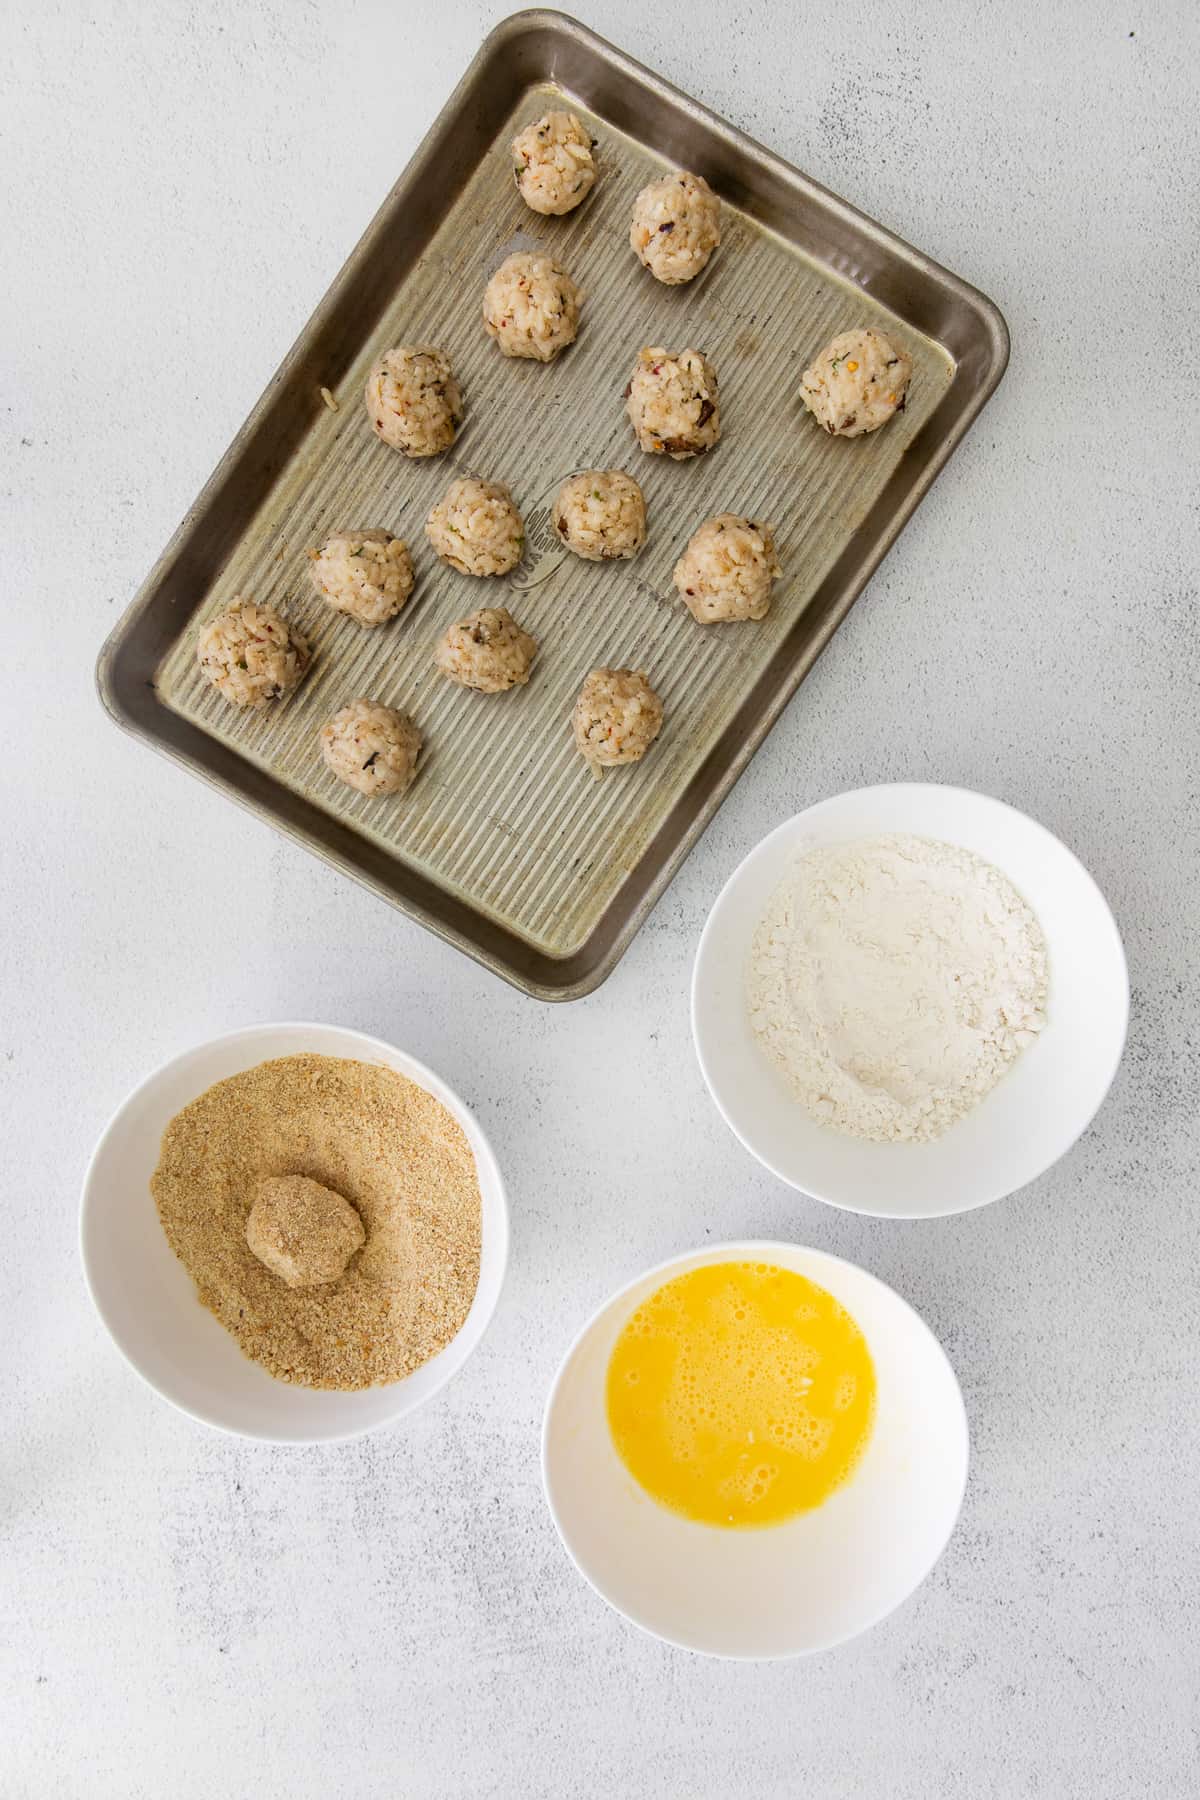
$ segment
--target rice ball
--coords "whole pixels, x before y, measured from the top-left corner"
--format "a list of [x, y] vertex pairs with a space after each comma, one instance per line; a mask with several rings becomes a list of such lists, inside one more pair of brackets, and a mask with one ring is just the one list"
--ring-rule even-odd
[[506, 574], [520, 562], [524, 549], [524, 524], [508, 488], [501, 483], [488, 483], [472, 478], [461, 478], [452, 484], [443, 500], [431, 510], [426, 522], [426, 535], [435, 552], [461, 573], [482, 577]]
[[245, 1227], [246, 1244], [252, 1253], [291, 1290], [331, 1284], [342, 1276], [351, 1258], [366, 1242], [366, 1231], [358, 1211], [341, 1194], [305, 1176], [292, 1175], [260, 1179]]
[[238, 598], [201, 631], [197, 644], [197, 659], [201, 671], [226, 700], [239, 707], [256, 709], [291, 693], [301, 682], [312, 660], [308, 643], [273, 607]]
[[769, 609], [773, 582], [780, 572], [771, 526], [727, 512], [705, 521], [691, 538], [674, 571], [674, 583], [696, 620], [702, 624], [724, 621], [757, 620], [764, 617]]
[[626, 669], [596, 668], [589, 673], [578, 696], [573, 716], [573, 729], [576, 746], [598, 777], [604, 767], [639, 761], [660, 732], [663, 721], [663, 704], [643, 672]]
[[319, 550], [310, 550], [311, 578], [316, 589], [330, 607], [355, 619], [362, 627], [375, 627], [394, 617], [403, 608], [414, 586], [412, 559], [406, 543], [383, 530], [374, 529], [353, 533], [336, 533]]
[[831, 340], [801, 377], [801, 397], [817, 422], [831, 435], [853, 437], [877, 430], [904, 406], [912, 369], [912, 359], [904, 350], [893, 345], [883, 334], [870, 328], [845, 331]]
[[576, 116], [566, 111], [553, 111], [525, 127], [514, 139], [511, 146], [517, 190], [529, 208], [541, 215], [564, 215], [578, 206], [590, 191], [597, 175], [592, 155], [593, 140]]
[[702, 271], [720, 241], [720, 203], [704, 178], [682, 171], [648, 184], [635, 199], [630, 235], [631, 246], [645, 267], [663, 284], [678, 285], [689, 281]]
[[518, 252], [508, 257], [493, 274], [485, 290], [482, 313], [486, 330], [506, 356], [549, 362], [576, 339], [583, 293], [569, 275], [546, 254]]
[[439, 454], [452, 445], [464, 415], [461, 393], [447, 355], [433, 346], [400, 346], [387, 351], [369, 374], [365, 392], [367, 412], [376, 433], [385, 443], [415, 459]]
[[450, 626], [439, 641], [435, 651], [435, 662], [442, 674], [461, 685], [486, 693], [499, 693], [528, 682], [530, 667], [537, 649], [537, 641], [522, 629], [506, 609], [483, 608]]
[[344, 784], [370, 797], [404, 792], [413, 780], [422, 743], [421, 734], [407, 716], [390, 707], [362, 697], [347, 704], [326, 723], [320, 733], [321, 752], [328, 767]]
[[646, 533], [646, 505], [641, 487], [633, 477], [622, 470], [588, 470], [573, 476], [563, 483], [553, 503], [552, 517], [555, 530], [566, 547], [585, 560], [625, 559], [635, 556], [644, 544]]
[[716, 372], [701, 351], [689, 348], [677, 356], [660, 347], [642, 348], [633, 376], [626, 390], [627, 411], [641, 448], [650, 453], [665, 454], [675, 460], [684, 460], [708, 451], [718, 442], [721, 430]]

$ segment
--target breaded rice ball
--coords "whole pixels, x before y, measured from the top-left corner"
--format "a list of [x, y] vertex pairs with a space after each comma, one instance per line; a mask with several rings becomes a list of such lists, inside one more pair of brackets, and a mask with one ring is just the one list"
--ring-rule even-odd
[[634, 557], [644, 544], [646, 533], [646, 505], [641, 487], [629, 473], [615, 470], [586, 470], [567, 479], [558, 492], [552, 507], [552, 520], [559, 539], [580, 558], [597, 561]]
[[482, 577], [506, 574], [518, 565], [524, 552], [524, 524], [507, 486], [467, 477], [454, 481], [443, 500], [431, 510], [426, 522], [426, 534], [434, 551], [461, 573]]
[[331, 1284], [341, 1278], [350, 1260], [366, 1241], [366, 1230], [358, 1211], [338, 1192], [302, 1175], [264, 1177], [258, 1182], [245, 1229], [246, 1245], [259, 1260], [292, 1290]]
[[597, 178], [590, 135], [575, 115], [565, 111], [551, 111], [525, 127], [513, 140], [511, 146], [517, 191], [530, 209], [541, 215], [564, 215], [578, 206], [588, 194]]
[[197, 644], [197, 659], [201, 671], [228, 702], [243, 708], [256, 709], [291, 693], [302, 680], [312, 659], [308, 643], [274, 608], [239, 597], [201, 631]]
[[460, 390], [446, 354], [432, 346], [400, 346], [387, 351], [369, 374], [365, 391], [365, 404], [373, 429], [384, 442], [414, 459], [439, 454], [452, 445], [464, 414]]
[[317, 591], [330, 607], [352, 618], [363, 627], [373, 628], [393, 618], [404, 606], [414, 587], [412, 558], [405, 542], [380, 529], [336, 533], [318, 550], [310, 550], [310, 576]]
[[405, 792], [413, 780], [422, 743], [421, 734], [407, 716], [390, 707], [363, 697], [350, 702], [326, 723], [320, 733], [321, 752], [328, 767], [344, 783], [361, 793], [372, 797]]
[[878, 331], [870, 328], [845, 331], [828, 343], [801, 377], [801, 397], [817, 422], [831, 435], [853, 437], [878, 430], [904, 405], [912, 370], [912, 358]]
[[451, 625], [438, 642], [435, 652], [435, 662], [441, 673], [461, 685], [486, 693], [500, 693], [527, 682], [537, 646], [536, 640], [521, 628], [506, 609], [482, 608]]
[[721, 429], [716, 371], [700, 350], [689, 349], [675, 355], [660, 346], [641, 349], [633, 376], [626, 390], [628, 414], [641, 448], [648, 453], [669, 455], [673, 460], [684, 460], [708, 451], [719, 441]]
[[485, 328], [505, 356], [549, 362], [574, 341], [578, 329], [583, 293], [568, 274], [549, 256], [538, 253], [517, 252], [507, 258], [493, 274], [484, 292], [483, 313]]
[[720, 241], [720, 202], [702, 177], [682, 171], [647, 184], [635, 199], [630, 235], [631, 246], [645, 267], [663, 284], [676, 285], [688, 282], [703, 270]]
[[760, 620], [769, 610], [772, 586], [780, 570], [771, 526], [727, 512], [705, 521], [691, 538], [674, 571], [674, 583], [696, 620], [702, 624], [725, 621]]

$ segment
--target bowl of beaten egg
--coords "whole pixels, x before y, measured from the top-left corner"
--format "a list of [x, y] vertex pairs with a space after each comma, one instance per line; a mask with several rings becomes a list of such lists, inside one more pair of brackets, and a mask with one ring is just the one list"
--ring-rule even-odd
[[926, 1325], [896, 1293], [866, 1271], [826, 1253], [786, 1243], [753, 1241], [705, 1247], [646, 1272], [607, 1301], [572, 1344], [551, 1390], [543, 1430], [543, 1476], [549, 1508], [568, 1554], [599, 1595], [634, 1624], [679, 1647], [731, 1658], [784, 1658], [831, 1648], [871, 1627], [904, 1601], [930, 1572], [953, 1532], [965, 1488], [969, 1437], [960, 1389], [948, 1359]]

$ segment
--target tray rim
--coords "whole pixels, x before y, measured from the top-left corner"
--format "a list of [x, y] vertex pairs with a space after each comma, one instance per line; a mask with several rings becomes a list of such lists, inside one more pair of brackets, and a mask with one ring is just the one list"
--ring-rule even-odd
[[[961, 441], [995, 391], [1009, 363], [1010, 335], [1003, 313], [987, 295], [573, 17], [554, 9], [534, 8], [511, 13], [489, 32], [300, 331], [100, 649], [94, 672], [98, 698], [117, 727], [200, 779], [489, 970], [533, 998], [559, 1003], [585, 997], [608, 978]], [[541, 33], [571, 39], [615, 68], [622, 77], [652, 90], [703, 128], [859, 233], [918, 269], [966, 308], [982, 331], [987, 359], [983, 377], [851, 577], [840, 599], [806, 648], [792, 659], [788, 672], [709, 789], [703, 804], [599, 955], [575, 978], [533, 977], [435, 911], [418, 894], [399, 892], [346, 851], [325, 840], [299, 820], [288, 817], [183, 746], [169, 743], [131, 710], [117, 689], [118, 658], [141, 619], [151, 608], [193, 533], [236, 468], [314, 335], [332, 318], [338, 303], [369, 259], [382, 229], [419, 183], [421, 172], [482, 71], [511, 41]], [[440, 891], [449, 902], [545, 969], [568, 968], [586, 955], [586, 944], [561, 959], [538, 949], [439, 887], [435, 879], [392, 858], [409, 882]], [[255, 769], [255, 784], [276, 785], [270, 776]], [[354, 837], [349, 826], [334, 820], [342, 835]], [[556, 81], [553, 68], [535, 79]], [[240, 767], [245, 761], [220, 745]]]

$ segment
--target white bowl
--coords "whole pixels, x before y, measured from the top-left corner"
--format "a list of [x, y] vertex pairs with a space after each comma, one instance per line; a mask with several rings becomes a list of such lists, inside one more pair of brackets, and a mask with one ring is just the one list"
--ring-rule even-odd
[[[722, 1116], [747, 1149], [780, 1179], [822, 1201], [859, 1213], [898, 1218], [931, 1217], [966, 1211], [996, 1200], [1038, 1177], [1073, 1145], [1098, 1111], [1120, 1063], [1129, 1018], [1128, 972], [1116, 923], [1097, 885], [1074, 855], [1045, 828], [998, 800], [950, 786], [898, 783], [859, 790], [822, 801], [775, 829], [738, 866], [712, 908], [697, 951], [692, 988], [692, 1030], [704, 1079]], [[1035, 911], [1047, 941], [1049, 971], [1048, 1024], [981, 1104], [931, 1144], [889, 1144], [860, 1140], [819, 1124], [809, 1116], [761, 1049], [751, 1028], [745, 994], [746, 967], [755, 928], [793, 858], [811, 847], [888, 833], [926, 836], [966, 848], [1004, 872]]]
[[[227, 1431], [273, 1442], [313, 1442], [349, 1438], [398, 1420], [428, 1400], [458, 1372], [482, 1338], [497, 1304], [507, 1261], [508, 1221], [504, 1187], [494, 1155], [477, 1121], [446, 1083], [409, 1055], [358, 1031], [317, 1024], [257, 1025], [228, 1034], [169, 1061], [149, 1076], [120, 1107], [96, 1147], [84, 1180], [81, 1216], [81, 1249], [85, 1278], [98, 1313], [117, 1346], [152, 1389], [198, 1421]], [[167, 1243], [149, 1188], [164, 1132], [173, 1115], [215, 1083], [272, 1058], [303, 1053], [353, 1059], [392, 1068], [434, 1094], [461, 1124], [474, 1153], [482, 1201], [482, 1254], [477, 1290], [466, 1320], [451, 1344], [402, 1381], [351, 1392], [312, 1390], [278, 1381], [243, 1354], [233, 1337], [198, 1300], [193, 1281]]]
[[[780, 1242], [756, 1241], [705, 1247], [653, 1268], [619, 1291], [590, 1320], [567, 1353], [550, 1393], [543, 1429], [542, 1464], [547, 1503], [565, 1547], [581, 1573], [606, 1602], [643, 1630], [683, 1648], [731, 1658], [785, 1658], [831, 1648], [880, 1622], [919, 1586], [947, 1544], [960, 1510], [968, 1467], [968, 1428], [959, 1385], [943, 1350], [919, 1316], [884, 1283], [849, 1262], [813, 1249]], [[772, 1527], [736, 1531], [692, 1522], [661, 1506], [641, 1489], [618, 1456], [606, 1421], [606, 1371], [616, 1339], [633, 1310], [660, 1285], [687, 1270], [726, 1260], [768, 1261], [798, 1272], [830, 1291], [853, 1314], [867, 1338], [877, 1376], [877, 1413], [872, 1435], [852, 1478], [819, 1508]]]

